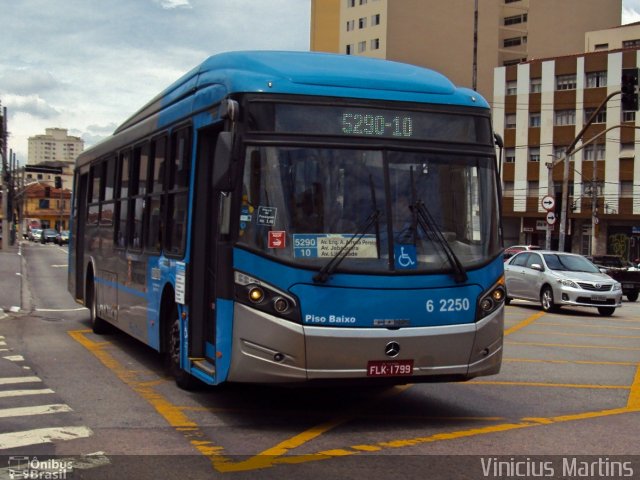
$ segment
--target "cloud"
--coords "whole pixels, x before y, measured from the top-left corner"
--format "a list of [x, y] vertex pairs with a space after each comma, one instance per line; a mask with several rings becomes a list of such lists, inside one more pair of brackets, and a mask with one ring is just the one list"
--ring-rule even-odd
[[34, 94], [58, 89], [63, 84], [49, 71], [27, 68], [3, 68], [0, 74], [0, 92], [22, 95]]
[[631, 4], [623, 6], [622, 13], [622, 24], [626, 24], [638, 22], [640, 21], [640, 6], [639, 2], [632, 5]]
[[50, 119], [54, 118], [60, 114], [58, 110], [48, 103], [37, 94], [32, 94], [23, 96], [10, 94], [3, 96], [3, 103], [12, 114], [21, 113], [27, 114], [33, 117], [44, 119]]
[[153, 0], [158, 4], [164, 9], [186, 8], [190, 9], [192, 7], [189, 0]]

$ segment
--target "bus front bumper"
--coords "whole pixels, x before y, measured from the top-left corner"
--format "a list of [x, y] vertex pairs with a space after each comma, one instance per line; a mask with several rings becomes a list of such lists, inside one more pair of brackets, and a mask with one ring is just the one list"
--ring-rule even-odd
[[[412, 383], [438, 381], [467, 380], [474, 377], [499, 373], [501, 363], [504, 321], [502, 308], [477, 323], [441, 326], [404, 328], [392, 330], [383, 328], [346, 328], [307, 326], [280, 319], [239, 304], [235, 304], [234, 315], [232, 358], [227, 380], [234, 382], [269, 383], [294, 383], [312, 381], [355, 380], [376, 380], [369, 367], [372, 363], [394, 361], [403, 362], [412, 361], [412, 373], [408, 375], [388, 376], [383, 379], [390, 383]], [[400, 350], [393, 358], [385, 353], [391, 343]]]

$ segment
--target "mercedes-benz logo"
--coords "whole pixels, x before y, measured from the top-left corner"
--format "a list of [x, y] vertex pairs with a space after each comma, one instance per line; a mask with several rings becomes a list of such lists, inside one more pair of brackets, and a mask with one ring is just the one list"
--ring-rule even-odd
[[400, 350], [400, 345], [396, 342], [390, 342], [386, 345], [385, 350], [385, 354], [389, 357], [395, 357], [399, 354]]

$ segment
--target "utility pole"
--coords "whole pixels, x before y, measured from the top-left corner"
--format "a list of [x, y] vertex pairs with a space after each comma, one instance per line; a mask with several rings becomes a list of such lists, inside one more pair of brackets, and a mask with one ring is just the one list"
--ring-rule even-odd
[[473, 45], [473, 54], [472, 77], [472, 89], [477, 92], [477, 60], [478, 38], [478, 0], [475, 0], [474, 9], [474, 22]]
[[8, 184], [9, 176], [7, 158], [7, 111], [6, 107], [3, 107], [0, 125], [0, 153], [2, 164], [2, 173], [0, 176], [0, 189], [2, 192], [2, 211], [3, 215], [2, 226], [2, 244], [3, 248], [8, 245], [9, 231], [7, 217], [8, 219]]
[[591, 236], [591, 255], [595, 255], [597, 251], [597, 226], [599, 222], [598, 215], [598, 207], [597, 202], [598, 198], [597, 177], [597, 159], [594, 154], [593, 164], [592, 181], [591, 187], [592, 189], [592, 214], [591, 223], [592, 227]]

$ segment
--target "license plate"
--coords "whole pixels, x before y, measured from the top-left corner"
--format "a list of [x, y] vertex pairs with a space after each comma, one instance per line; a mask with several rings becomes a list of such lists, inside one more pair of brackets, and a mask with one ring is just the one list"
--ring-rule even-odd
[[602, 302], [606, 302], [606, 297], [599, 295], [592, 295], [591, 298], [592, 301]]
[[629, 289], [634, 288], [634, 284], [622, 284], [622, 288], [624, 288]]
[[379, 377], [402, 376], [412, 375], [414, 360], [393, 360], [391, 361], [369, 361], [367, 365], [367, 376]]

